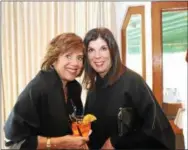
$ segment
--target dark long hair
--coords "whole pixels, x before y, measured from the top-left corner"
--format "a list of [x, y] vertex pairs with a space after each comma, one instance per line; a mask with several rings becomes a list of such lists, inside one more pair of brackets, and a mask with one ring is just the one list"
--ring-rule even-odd
[[121, 61], [120, 57], [119, 50], [117, 43], [112, 33], [109, 29], [105, 28], [94, 28], [87, 32], [84, 39], [85, 51], [85, 55], [86, 57], [84, 65], [85, 69], [84, 77], [83, 79], [83, 83], [87, 89], [93, 89], [95, 86], [95, 78], [97, 74], [93, 68], [91, 66], [88, 60], [88, 46], [91, 40], [92, 41], [93, 41], [100, 37], [101, 38], [107, 43], [110, 53], [112, 65], [108, 73], [108, 84], [111, 85], [114, 83], [119, 76], [121, 71]]

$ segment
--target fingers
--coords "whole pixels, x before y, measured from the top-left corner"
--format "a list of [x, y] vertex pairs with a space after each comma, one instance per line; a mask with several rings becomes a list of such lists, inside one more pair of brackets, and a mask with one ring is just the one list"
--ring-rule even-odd
[[90, 141], [89, 140], [89, 137], [82, 137], [82, 140], [86, 142]]
[[86, 144], [87, 141], [88, 143], [89, 139], [88, 137], [82, 137], [78, 136], [80, 137], [76, 136], [78, 137], [74, 137], [76, 141], [74, 141], [78, 144], [76, 145], [81, 148], [82, 146]]
[[81, 149], [86, 150], [88, 150], [89, 149], [87, 145], [88, 144], [85, 144], [81, 146]]
[[86, 142], [88, 142], [84, 139], [82, 139], [81, 146], [83, 146], [87, 144]]

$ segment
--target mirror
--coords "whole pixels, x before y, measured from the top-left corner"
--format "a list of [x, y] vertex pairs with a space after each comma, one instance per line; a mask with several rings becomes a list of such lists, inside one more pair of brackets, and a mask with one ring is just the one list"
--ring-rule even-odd
[[142, 48], [141, 25], [141, 15], [139, 14], [137, 15], [131, 15], [131, 17], [128, 24], [126, 31], [126, 51], [126, 66], [138, 73], [142, 76]]
[[188, 19], [188, 15], [187, 17], [188, 11], [186, 10], [181, 10], [177, 11], [172, 11], [162, 12], [162, 46], [163, 52], [162, 50], [163, 64], [163, 102], [166, 103], [180, 103], [186, 100], [187, 100], [187, 70], [188, 72], [187, 64], [185, 60], [186, 53], [188, 49], [188, 42], [187, 44], [188, 39], [187, 35], [188, 31], [188, 27], [187, 23]]
[[122, 50], [122, 61], [126, 66], [139, 74], [146, 80], [146, 65], [145, 46], [145, 10], [144, 6], [136, 6], [132, 7], [129, 7], [126, 15], [124, 20], [121, 32]]

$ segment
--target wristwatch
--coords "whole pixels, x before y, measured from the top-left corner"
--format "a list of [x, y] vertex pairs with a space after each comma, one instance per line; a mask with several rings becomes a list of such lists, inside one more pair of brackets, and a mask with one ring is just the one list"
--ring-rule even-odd
[[46, 146], [48, 150], [50, 150], [51, 146], [51, 138], [49, 137], [47, 137], [47, 141]]

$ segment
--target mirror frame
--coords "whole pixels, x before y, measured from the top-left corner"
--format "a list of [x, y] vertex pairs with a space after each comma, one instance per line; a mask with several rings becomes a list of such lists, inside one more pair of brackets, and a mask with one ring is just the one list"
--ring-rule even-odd
[[146, 79], [146, 61], [145, 50], [146, 52], [145, 47], [145, 7], [143, 6], [134, 6], [132, 7], [128, 7], [128, 9], [125, 17], [124, 18], [123, 24], [121, 30], [121, 40], [122, 56], [122, 61], [125, 66], [126, 64], [126, 54], [127, 50], [126, 45], [126, 38], [127, 40], [126, 34], [127, 36], [126, 32], [127, 32], [126, 30], [128, 26], [131, 16], [134, 15], [140, 14], [141, 16], [141, 27], [142, 25], [141, 29], [142, 49], [141, 55], [142, 53], [142, 77], [143, 77], [145, 81]]

